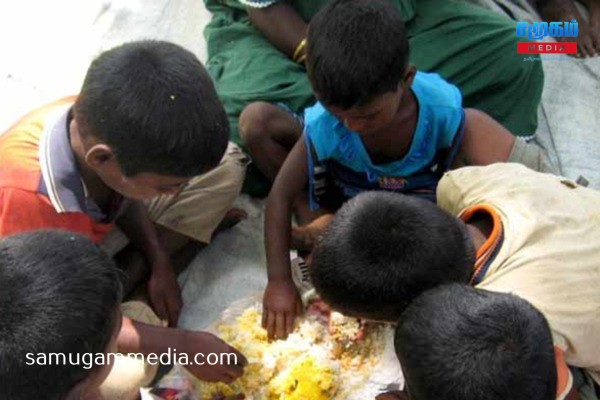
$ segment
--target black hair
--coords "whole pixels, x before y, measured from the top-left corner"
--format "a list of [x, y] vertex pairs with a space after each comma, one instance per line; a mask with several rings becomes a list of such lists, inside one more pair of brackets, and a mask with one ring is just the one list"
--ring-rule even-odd
[[[6, 237], [0, 241], [0, 389], [3, 398], [14, 400], [49, 400], [64, 399], [73, 386], [88, 376], [91, 370], [89, 365], [69, 365], [69, 354], [73, 354], [72, 361], [77, 362], [76, 355], [104, 353], [116, 326], [117, 309], [121, 300], [121, 285], [117, 268], [108, 256], [87, 238], [78, 234], [47, 230]], [[42, 352], [49, 357], [51, 352], [65, 354], [67, 363], [63, 364], [58, 357], [55, 365], [40, 365], [34, 362]], [[49, 358], [44, 362], [51, 363]]]
[[387, 0], [332, 0], [310, 20], [307, 39], [307, 70], [310, 81], [317, 96], [325, 105], [331, 105], [347, 109], [357, 105], [361, 105], [384, 93], [396, 90], [407, 68], [409, 55], [409, 45], [403, 20], [399, 11]]
[[335, 216], [331, 224], [313, 252], [312, 279], [316, 289], [326, 303], [348, 315], [379, 320], [395, 321], [412, 300], [424, 291], [440, 284], [453, 282], [466, 283], [470, 278], [474, 264], [474, 248], [466, 227], [462, 222], [445, 212], [429, 201], [410, 196], [387, 192], [364, 192], [345, 203]]
[[180, 177], [191, 177], [205, 172], [217, 166], [225, 153], [229, 137], [229, 123], [224, 109], [216, 93], [210, 76], [195, 55], [177, 45], [161, 41], [139, 41], [125, 44], [102, 53], [90, 66], [74, 109], [75, 119], [83, 132], [92, 135], [111, 147], [124, 174], [129, 177], [140, 173], [152, 173]]
[[475, 289], [465, 285], [453, 284], [442, 286], [425, 293], [414, 301], [401, 316], [395, 335], [395, 348], [403, 370], [411, 400], [507, 400], [554, 400], [556, 396], [557, 374], [551, 332], [545, 317], [530, 303], [514, 295]]

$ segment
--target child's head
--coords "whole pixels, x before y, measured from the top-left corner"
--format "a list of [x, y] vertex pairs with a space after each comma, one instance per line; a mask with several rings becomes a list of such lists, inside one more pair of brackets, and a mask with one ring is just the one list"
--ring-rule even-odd
[[482, 400], [555, 400], [557, 375], [552, 339], [549, 326], [543, 315], [527, 301], [513, 295], [479, 290], [463, 285], [453, 284], [439, 287], [423, 294], [412, 303], [402, 315], [396, 330], [395, 341], [396, 351], [403, 369], [410, 400], [461, 400], [465, 399]]
[[456, 282], [467, 283], [474, 265], [474, 248], [465, 225], [430, 202], [419, 198], [386, 192], [365, 192], [348, 201], [337, 213], [333, 221], [313, 252], [312, 269], [312, 279], [317, 291], [330, 306], [347, 315], [378, 320], [395, 321], [412, 300], [424, 291], [444, 283]]
[[229, 136], [229, 124], [223, 107], [216, 93], [210, 77], [198, 59], [190, 52], [175, 44], [158, 41], [139, 41], [125, 44], [105, 52], [95, 59], [88, 70], [82, 89], [74, 107], [74, 118], [84, 146], [86, 162], [108, 186], [128, 197], [138, 199], [151, 198], [158, 194], [175, 192], [192, 177], [204, 173], [218, 165], [226, 149]]
[[409, 67], [409, 43], [401, 15], [389, 0], [333, 0], [310, 20], [307, 41], [307, 72], [317, 98], [350, 129], [364, 135], [377, 131], [390, 123], [398, 110], [402, 96], [409, 91], [415, 71], [414, 67]]
[[87, 392], [95, 390], [109, 373], [111, 364], [99, 365], [83, 354], [96, 354], [116, 351], [116, 336], [121, 324], [120, 313], [121, 287], [118, 272], [112, 261], [95, 245], [88, 239], [80, 235], [58, 231], [40, 231], [17, 235], [0, 240], [0, 389], [4, 397], [13, 400], [47, 399], [63, 400], [75, 392]]

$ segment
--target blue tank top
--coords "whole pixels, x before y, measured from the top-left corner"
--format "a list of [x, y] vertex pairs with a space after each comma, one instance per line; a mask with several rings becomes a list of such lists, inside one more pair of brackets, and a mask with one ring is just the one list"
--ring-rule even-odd
[[319, 103], [305, 110], [304, 118], [305, 126], [304, 134], [308, 151], [309, 177], [311, 207], [317, 209], [319, 205], [329, 208], [336, 209], [346, 200], [363, 191], [382, 190], [418, 195], [434, 201], [437, 184], [442, 175], [450, 168], [460, 146], [464, 129], [464, 112], [462, 106], [462, 97], [458, 88], [444, 80], [437, 74], [417, 72], [411, 88], [417, 100], [419, 113], [415, 130], [409, 151], [404, 158], [385, 164], [373, 164], [358, 134], [347, 129], [343, 123], [330, 113]]

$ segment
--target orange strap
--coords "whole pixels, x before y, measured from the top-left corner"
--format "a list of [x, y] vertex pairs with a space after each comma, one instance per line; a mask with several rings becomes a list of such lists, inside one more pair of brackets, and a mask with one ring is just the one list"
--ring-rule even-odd
[[484, 213], [489, 215], [493, 221], [493, 226], [491, 234], [481, 247], [477, 249], [476, 256], [476, 261], [472, 279], [475, 278], [486, 264], [496, 249], [502, 237], [503, 229], [500, 217], [495, 209], [491, 205], [485, 204], [479, 204], [471, 207], [463, 211], [458, 217], [466, 223], [477, 213]]
[[579, 398], [579, 397], [576, 391], [573, 387], [573, 378], [564, 358], [564, 352], [560, 348], [556, 347], [554, 349], [557, 374], [557, 400], [575, 400]]

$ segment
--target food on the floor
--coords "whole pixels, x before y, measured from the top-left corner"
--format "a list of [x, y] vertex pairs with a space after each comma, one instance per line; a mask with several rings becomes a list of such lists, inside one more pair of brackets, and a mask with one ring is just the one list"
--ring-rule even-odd
[[248, 400], [339, 400], [348, 398], [348, 394], [360, 387], [369, 379], [385, 345], [384, 330], [389, 328], [379, 325], [363, 325], [357, 321], [332, 313], [334, 322], [330, 323], [323, 313], [311, 312], [312, 308], [301, 318], [295, 331], [285, 340], [269, 341], [266, 331], [261, 327], [261, 307], [259, 302], [243, 311], [234, 321], [221, 323], [217, 328], [217, 332], [221, 338], [241, 351], [248, 358], [249, 364], [243, 377], [231, 385], [202, 383], [203, 399], [209, 400], [217, 393], [228, 395], [243, 392]]

